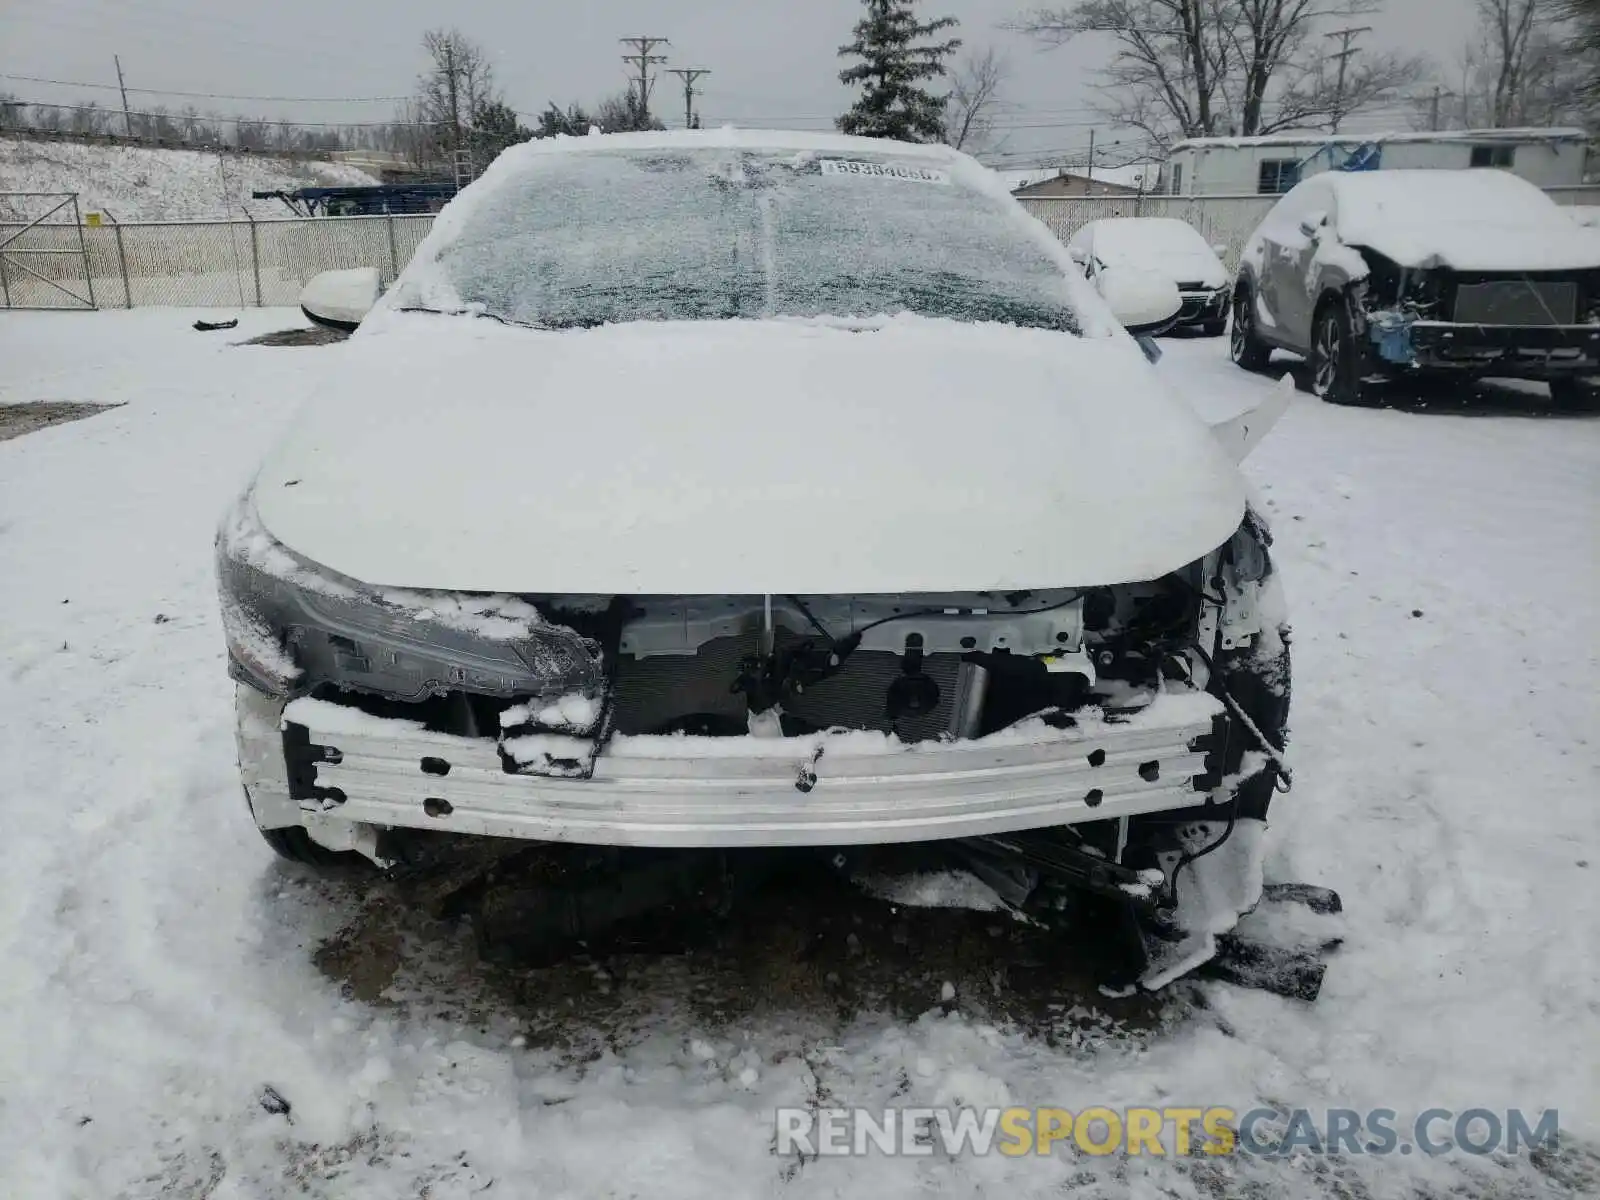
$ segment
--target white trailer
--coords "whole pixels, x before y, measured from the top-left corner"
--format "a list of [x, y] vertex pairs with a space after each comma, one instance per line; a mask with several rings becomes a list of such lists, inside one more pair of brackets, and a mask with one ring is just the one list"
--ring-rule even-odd
[[1312, 174], [1334, 169], [1495, 168], [1509, 170], [1543, 189], [1584, 184], [1588, 153], [1588, 135], [1579, 129], [1496, 129], [1467, 131], [1312, 135], [1285, 134], [1256, 137], [1187, 139], [1173, 147], [1163, 174], [1163, 190], [1170, 196], [1280, 194]]

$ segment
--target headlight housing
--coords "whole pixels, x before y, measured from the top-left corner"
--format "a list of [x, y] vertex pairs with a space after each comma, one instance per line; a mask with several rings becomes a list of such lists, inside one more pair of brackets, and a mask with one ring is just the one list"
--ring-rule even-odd
[[269, 695], [286, 696], [326, 683], [410, 702], [455, 690], [508, 699], [601, 695], [604, 682], [601, 650], [595, 641], [545, 619], [533, 605], [519, 597], [370, 587], [314, 565], [277, 542], [260, 522], [249, 491], [226, 514], [216, 540], [219, 589], [231, 675]]

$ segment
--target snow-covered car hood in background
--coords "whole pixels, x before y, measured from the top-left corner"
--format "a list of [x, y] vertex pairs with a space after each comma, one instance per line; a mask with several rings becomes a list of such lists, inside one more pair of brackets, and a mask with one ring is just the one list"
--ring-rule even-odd
[[1146, 251], [1117, 250], [1108, 255], [1100, 256], [1107, 266], [1127, 266], [1156, 272], [1181, 284], [1199, 283], [1202, 287], [1216, 289], [1225, 286], [1230, 280], [1225, 267], [1209, 247], [1176, 249], [1165, 248]]
[[1199, 232], [1183, 221], [1173, 218], [1110, 218], [1093, 222], [1073, 241], [1074, 245], [1087, 246], [1099, 260], [1109, 267], [1125, 266], [1158, 272], [1176, 282], [1186, 284], [1198, 283], [1205, 288], [1221, 288], [1231, 282], [1231, 274]]
[[1199, 283], [1203, 288], [1218, 289], [1225, 287], [1229, 283], [1230, 275], [1212, 251], [1202, 254], [1198, 253], [1182, 256], [1168, 256], [1150, 265], [1157, 266], [1177, 283]]
[[333, 355], [325, 388], [310, 401], [257, 476], [255, 500], [263, 525], [294, 552], [368, 584], [493, 592], [631, 594], [885, 593], [1093, 585], [1155, 578], [1205, 554], [1232, 534], [1244, 512], [1244, 481], [1203, 422], [1164, 386], [1126, 336], [1096, 337], [902, 317], [848, 327], [816, 321], [744, 321], [623, 325], [560, 333], [505, 327], [484, 319], [386, 312]]

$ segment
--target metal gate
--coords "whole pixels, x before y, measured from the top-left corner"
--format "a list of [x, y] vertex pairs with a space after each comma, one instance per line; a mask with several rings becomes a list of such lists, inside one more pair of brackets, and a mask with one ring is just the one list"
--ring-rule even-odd
[[93, 309], [97, 307], [77, 193], [0, 192], [0, 218], [8, 227], [0, 231], [0, 308], [23, 308]]

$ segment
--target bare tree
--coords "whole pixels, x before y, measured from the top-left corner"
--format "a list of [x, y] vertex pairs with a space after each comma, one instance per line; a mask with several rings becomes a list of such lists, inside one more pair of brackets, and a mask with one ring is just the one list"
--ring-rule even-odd
[[1114, 39], [1118, 49], [1101, 73], [1099, 110], [1116, 123], [1141, 129], [1161, 143], [1174, 137], [1209, 135], [1218, 131], [1218, 116], [1226, 105], [1219, 86], [1232, 64], [1233, 42], [1227, 24], [1215, 19], [1215, 9], [1227, 0], [1074, 0], [1061, 8], [1037, 10], [1024, 16], [1013, 27], [1055, 47], [1086, 34], [1107, 34]]
[[[1526, 77], [1530, 42], [1535, 26], [1535, 17], [1541, 7], [1540, 0], [1478, 0], [1479, 32], [1487, 39], [1485, 57], [1491, 92], [1489, 123], [1492, 127], [1502, 127], [1508, 124], [1520, 101]], [[1544, 16], [1554, 16], [1548, 10]], [[1547, 10], [1554, 6], [1545, 4]]]
[[421, 168], [435, 165], [440, 159], [441, 137], [448, 137], [448, 132], [441, 134], [442, 125], [426, 122], [424, 105], [417, 99], [402, 103], [396, 113], [394, 122], [389, 128], [389, 143], [387, 148], [402, 155], [410, 165]]
[[413, 110], [415, 118], [437, 132], [433, 137], [423, 139], [420, 148], [427, 160], [436, 162], [468, 145], [474, 115], [503, 100], [494, 83], [492, 67], [483, 48], [456, 29], [434, 29], [424, 34], [423, 45], [429, 65], [418, 80]]
[[995, 111], [1007, 73], [1007, 61], [989, 47], [981, 53], [972, 52], [964, 56], [950, 74], [950, 92], [946, 100], [944, 123], [944, 141], [953, 148], [971, 151], [991, 148], [995, 121]]
[[1590, 42], [1585, 18], [1595, 20], [1595, 5], [1566, 3], [1562, 0], [1478, 0], [1479, 22], [1475, 47], [1468, 46], [1465, 76], [1470, 82], [1464, 93], [1464, 108], [1478, 113], [1478, 122], [1491, 127], [1556, 124], [1573, 121], [1587, 124], [1595, 121], [1600, 92], [1592, 83], [1600, 74], [1600, 42]]
[[70, 113], [70, 128], [72, 132], [88, 135], [96, 135], [104, 133], [107, 127], [106, 115], [96, 102], [91, 101]]
[[1574, 73], [1578, 81], [1578, 101], [1585, 106], [1600, 106], [1600, 0], [1560, 0], [1560, 12], [1563, 19], [1571, 23], [1575, 36], [1570, 48], [1575, 57]]
[[[1590, 126], [1600, 122], [1600, 39], [1591, 45], [1585, 35], [1581, 8], [1560, 0], [1479, 0], [1479, 24], [1456, 62], [1460, 88], [1447, 108], [1441, 105], [1441, 124], [1470, 128], [1577, 124]], [[1427, 105], [1431, 124], [1432, 102]]]
[[1062, 7], [1035, 11], [1013, 26], [1055, 46], [1086, 34], [1110, 35], [1118, 48], [1100, 75], [1098, 108], [1112, 123], [1141, 129], [1162, 147], [1178, 138], [1229, 133], [1247, 136], [1293, 128], [1327, 128], [1421, 77], [1423, 60], [1390, 54], [1361, 56], [1341, 73], [1328, 69], [1321, 36], [1328, 24], [1378, 9], [1382, 0], [1074, 0]]
[[1428, 76], [1427, 61], [1417, 56], [1386, 53], [1367, 56], [1349, 67], [1343, 76], [1323, 58], [1312, 62], [1297, 57], [1280, 71], [1280, 86], [1251, 132], [1265, 135], [1289, 129], [1323, 128], [1336, 129], [1345, 118], [1407, 93]]
[[1342, 71], [1331, 66], [1321, 46], [1324, 18], [1350, 18], [1380, 7], [1376, 0], [1351, 0], [1328, 7], [1315, 0], [1231, 0], [1211, 6], [1217, 23], [1229, 26], [1236, 70], [1224, 77], [1223, 87], [1229, 94], [1228, 110], [1243, 135], [1268, 134], [1292, 128], [1335, 127], [1346, 117], [1391, 97], [1425, 77], [1427, 65], [1420, 57], [1389, 53], [1360, 55]]
[[605, 133], [661, 130], [665, 128], [661, 121], [649, 112], [645, 104], [641, 102], [638, 89], [631, 87], [628, 91], [605, 98], [595, 109], [594, 121]]

